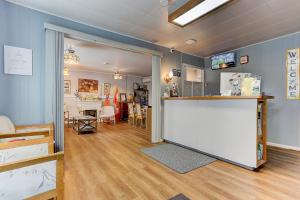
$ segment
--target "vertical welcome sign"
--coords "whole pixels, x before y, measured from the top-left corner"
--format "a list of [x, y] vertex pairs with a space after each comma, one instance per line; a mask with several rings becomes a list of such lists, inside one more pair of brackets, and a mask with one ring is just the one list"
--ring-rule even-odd
[[299, 53], [300, 49], [299, 48], [297, 49], [293, 49], [287, 50], [286, 66], [287, 70], [287, 99], [300, 99], [300, 71], [299, 73], [300, 67], [300, 60]]

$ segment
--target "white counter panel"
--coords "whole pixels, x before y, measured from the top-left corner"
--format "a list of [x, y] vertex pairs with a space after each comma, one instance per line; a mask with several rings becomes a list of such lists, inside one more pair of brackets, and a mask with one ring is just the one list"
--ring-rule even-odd
[[164, 139], [190, 147], [246, 166], [254, 168], [256, 167], [256, 155], [257, 103], [257, 99], [239, 99], [235, 100], [164, 100], [164, 125], [163, 127]]

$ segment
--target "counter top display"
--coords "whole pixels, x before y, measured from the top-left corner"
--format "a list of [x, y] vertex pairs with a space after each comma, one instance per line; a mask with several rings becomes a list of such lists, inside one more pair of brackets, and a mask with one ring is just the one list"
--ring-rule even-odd
[[256, 169], [267, 161], [267, 101], [275, 98], [272, 96], [199, 96], [195, 97], [179, 97], [163, 98], [163, 115], [164, 113], [163, 137], [165, 141], [179, 144], [210, 155], [219, 159], [250, 169]]
[[262, 99], [260, 100], [267, 99], [274, 99], [274, 97], [272, 96], [190, 96], [188, 97], [163, 97], [162, 100], [220, 100], [233, 99], [231, 100], [240, 99]]

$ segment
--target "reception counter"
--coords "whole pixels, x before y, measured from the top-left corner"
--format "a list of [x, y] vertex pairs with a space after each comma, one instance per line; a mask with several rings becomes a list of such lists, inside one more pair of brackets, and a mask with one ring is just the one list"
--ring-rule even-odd
[[254, 169], [267, 162], [267, 150], [266, 146], [267, 138], [267, 100], [275, 98], [271, 96], [248, 97], [246, 96], [198, 96], [196, 97], [179, 97], [163, 98], [164, 117], [163, 130], [163, 136], [164, 140], [178, 144], [205, 153], [222, 160], [230, 162], [249, 169]]

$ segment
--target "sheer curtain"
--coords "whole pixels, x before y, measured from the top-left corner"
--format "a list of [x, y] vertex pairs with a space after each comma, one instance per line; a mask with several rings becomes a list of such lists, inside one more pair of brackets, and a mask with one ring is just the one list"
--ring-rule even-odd
[[45, 93], [44, 97], [45, 101], [44, 117], [45, 123], [50, 123], [54, 122], [55, 130], [55, 147], [56, 151], [60, 151], [64, 149], [64, 105], [64, 93], [63, 89], [64, 81], [63, 69], [64, 65], [64, 33], [48, 29], [46, 29], [45, 58]]

